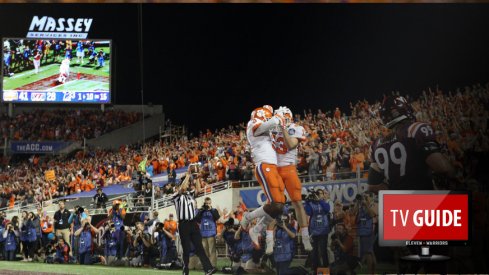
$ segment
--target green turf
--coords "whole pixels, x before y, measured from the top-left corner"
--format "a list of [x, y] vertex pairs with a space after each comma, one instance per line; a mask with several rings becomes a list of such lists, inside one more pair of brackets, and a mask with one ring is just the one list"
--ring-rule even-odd
[[[159, 270], [147, 268], [121, 267], [109, 267], [100, 265], [100, 264], [88, 266], [84, 266], [73, 264], [69, 265], [61, 264], [51, 264], [28, 262], [12, 262], [0, 261], [0, 274], [3, 274], [5, 270], [16, 271], [39, 272], [72, 274], [92, 275], [97, 275], [102, 274], [107, 275], [114, 274], [118, 275], [133, 274], [147, 275], [156, 274], [182, 274], [182, 270]], [[396, 270], [392, 264], [381, 264], [383, 263], [377, 265], [376, 272], [381, 273], [386, 272], [391, 273]], [[218, 259], [218, 271], [229, 264], [229, 261], [225, 259]], [[367, 274], [366, 265], [356, 270], [357, 274]], [[303, 264], [303, 260], [294, 260], [293, 266], [300, 264]], [[194, 275], [203, 273], [203, 271], [192, 271], [189, 273]]]
[[[55, 75], [59, 75], [59, 63], [52, 64], [46, 64], [48, 65], [41, 64], [39, 73], [35, 74], [33, 69], [14, 74], [12, 77], [4, 77], [3, 88], [5, 90], [12, 90], [23, 86], [30, 83]], [[104, 67], [96, 69], [96, 65], [87, 65], [88, 60], [86, 57], [84, 60], [85, 65], [80, 66], [76, 62], [76, 58], [72, 60], [70, 66], [70, 76], [79, 72], [82, 73], [95, 75], [102, 76], [109, 76], [110, 60], [106, 60]]]
[[[106, 275], [114, 274], [115, 275], [138, 274], [142, 275], [161, 274], [182, 274], [182, 270], [159, 270], [147, 268], [121, 267], [110, 267], [99, 265], [84, 266], [72, 264], [71, 265], [59, 264], [32, 263], [26, 262], [10, 262], [0, 261], [0, 273], [1, 275], [3, 270], [20, 271], [39, 272], [71, 274], [92, 275], [97, 275], [101, 274]], [[204, 271], [191, 271], [190, 274], [202, 274]]]
[[105, 83], [97, 81], [87, 80], [73, 80], [61, 85], [57, 86], [50, 90], [66, 91], [64, 90], [77, 91], [94, 91], [95, 89], [100, 90], [104, 90], [109, 91], [109, 83]]

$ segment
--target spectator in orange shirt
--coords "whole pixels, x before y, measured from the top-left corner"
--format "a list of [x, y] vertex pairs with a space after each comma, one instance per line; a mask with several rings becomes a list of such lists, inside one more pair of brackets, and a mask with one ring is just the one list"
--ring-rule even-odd
[[217, 174], [217, 179], [218, 181], [222, 181], [225, 180], [226, 168], [226, 167], [222, 162], [222, 161], [217, 160], [217, 161], [214, 168], [216, 170]]
[[354, 154], [351, 155], [350, 161], [351, 169], [352, 173], [356, 173], [357, 170], [359, 167], [360, 171], [364, 170], [364, 166], [365, 156], [360, 150], [358, 147], [354, 149]]
[[49, 233], [52, 233], [53, 231], [53, 222], [51, 217], [47, 215], [45, 217], [40, 220], [40, 224], [42, 232], [42, 243], [43, 247], [45, 247], [49, 241], [48, 237]]
[[170, 213], [169, 216], [169, 218], [164, 221], [164, 229], [169, 232], [173, 235], [173, 239], [175, 239], [175, 235], [178, 227], [177, 224], [177, 223], [174, 219], [174, 217], [172, 213]]

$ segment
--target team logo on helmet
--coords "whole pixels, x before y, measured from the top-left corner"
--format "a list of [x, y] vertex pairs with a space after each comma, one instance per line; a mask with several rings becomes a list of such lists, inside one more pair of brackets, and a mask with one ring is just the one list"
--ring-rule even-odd
[[262, 121], [266, 121], [272, 117], [272, 112], [270, 112], [268, 108], [260, 107], [258, 108], [257, 108], [252, 112], [251, 117], [253, 119], [257, 119]]
[[387, 128], [391, 128], [400, 122], [406, 119], [414, 119], [414, 111], [410, 105], [404, 97], [400, 96], [394, 97], [396, 96], [389, 96], [384, 98], [382, 105], [379, 111], [380, 117], [383, 123]]

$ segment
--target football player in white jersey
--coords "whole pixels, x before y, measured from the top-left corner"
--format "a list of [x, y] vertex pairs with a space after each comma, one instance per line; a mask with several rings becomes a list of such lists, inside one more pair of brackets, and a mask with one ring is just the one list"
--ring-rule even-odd
[[[297, 215], [298, 221], [301, 229], [302, 242], [306, 251], [310, 251], [313, 249], [310, 240], [308, 228], [308, 219], [302, 201], [302, 186], [296, 169], [298, 150], [297, 148], [300, 142], [306, 141], [305, 129], [301, 126], [293, 123], [293, 116], [291, 110], [286, 107], [281, 107], [275, 110], [275, 114], [279, 115], [285, 119], [285, 125], [276, 127], [271, 130], [270, 134], [272, 141], [272, 145], [277, 155], [278, 172], [284, 182], [285, 188], [290, 198]], [[273, 232], [267, 231], [267, 254], [273, 253]]]
[[248, 141], [251, 147], [252, 157], [255, 164], [255, 175], [263, 190], [268, 200], [266, 204], [252, 212], [245, 213], [241, 222], [241, 226], [246, 229], [253, 219], [259, 219], [254, 227], [249, 229], [249, 234], [255, 247], [259, 249], [259, 237], [264, 229], [266, 229], [267, 225], [282, 214], [285, 201], [285, 197], [284, 193], [285, 187], [283, 181], [278, 172], [277, 167], [277, 155], [273, 148], [269, 133], [271, 129], [279, 125], [284, 125], [284, 118], [279, 115], [273, 115], [273, 108], [268, 105], [256, 109], [252, 112], [250, 121], [248, 123], [246, 131]]

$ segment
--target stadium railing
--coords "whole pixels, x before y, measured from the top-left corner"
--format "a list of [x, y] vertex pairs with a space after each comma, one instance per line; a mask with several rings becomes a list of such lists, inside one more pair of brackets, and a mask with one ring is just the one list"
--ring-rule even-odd
[[[315, 183], [320, 182], [329, 183], [333, 183], [339, 180], [347, 180], [356, 179], [358, 184], [360, 184], [360, 180], [364, 177], [367, 170], [361, 170], [358, 168], [356, 172], [348, 172], [326, 173], [322, 173], [314, 175], [300, 175], [299, 178], [302, 183]], [[231, 188], [242, 188], [259, 187], [260, 185], [257, 180], [241, 181], [237, 181], [225, 180], [227, 181], [218, 182], [205, 187], [204, 186], [203, 193], [199, 196], [208, 196], [214, 193]], [[159, 199], [153, 199], [153, 203], [151, 205], [153, 210], [157, 210], [168, 207], [173, 205], [173, 201], [171, 200], [171, 196], [167, 195]]]
[[[132, 194], [126, 194], [110, 198], [106, 205], [106, 209], [97, 208], [92, 200], [89, 205], [82, 205], [90, 214], [97, 214], [106, 213], [112, 206], [114, 200], [126, 201], [128, 212], [137, 212], [153, 210], [159, 210], [173, 205], [170, 196], [166, 195], [159, 199], [154, 199], [154, 192], [149, 205], [146, 203], [142, 204], [138, 204], [139, 198], [134, 198]], [[362, 171], [358, 168], [356, 173], [351, 172], [323, 173], [312, 175], [305, 174], [298, 176], [302, 183], [313, 183], [318, 182], [333, 183], [339, 179], [357, 179], [358, 184], [367, 171]], [[16, 215], [20, 215], [23, 211], [36, 212], [38, 207], [42, 206], [43, 211], [50, 214], [57, 211], [57, 202], [61, 200], [66, 200], [63, 198], [49, 200], [43, 201], [42, 204], [38, 203], [23, 205], [19, 202], [15, 202], [14, 207], [8, 207], [0, 208], [0, 212], [6, 212], [8, 218]], [[201, 196], [208, 196], [214, 193], [231, 188], [243, 188], [260, 187], [259, 183], [255, 180], [243, 181], [237, 181], [227, 180], [220, 182], [214, 183], [204, 187]], [[77, 199], [68, 200], [67, 208], [69, 209], [75, 206]]]

